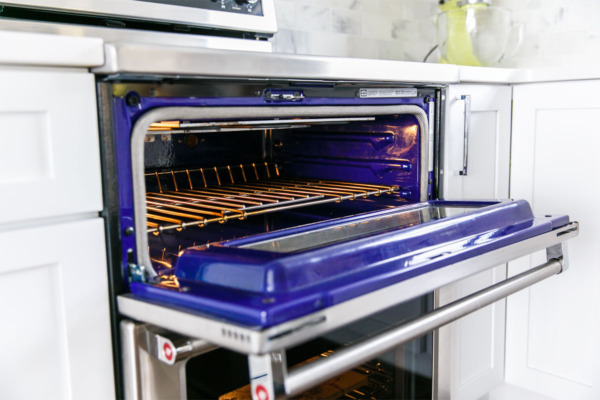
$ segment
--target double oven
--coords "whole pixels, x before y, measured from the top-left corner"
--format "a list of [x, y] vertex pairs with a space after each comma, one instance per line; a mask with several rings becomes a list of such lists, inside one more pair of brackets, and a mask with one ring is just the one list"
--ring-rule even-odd
[[[534, 216], [528, 202], [517, 200], [446, 201], [441, 199], [440, 166], [443, 160], [445, 86], [405, 82], [392, 63], [284, 55], [122, 41], [105, 41], [105, 65], [96, 69], [104, 186], [114, 344], [118, 355], [115, 366], [119, 395], [128, 399], [197, 398], [241, 399], [312, 398], [385, 399], [436, 397], [437, 354], [440, 350], [434, 336], [437, 328], [566, 269], [563, 244], [578, 233], [578, 225], [563, 215]], [[227, 48], [233, 41], [245, 48], [270, 46], [266, 40], [276, 30], [272, 0], [154, 0], [92, 1], [80, 6], [66, 0], [2, 2], [4, 18], [34, 19], [53, 24], [87, 23], [122, 28], [164, 30], [212, 38]], [[445, 306], [435, 307], [436, 289], [512, 259], [546, 249], [548, 262]], [[91, 32], [111, 30], [95, 27]]]

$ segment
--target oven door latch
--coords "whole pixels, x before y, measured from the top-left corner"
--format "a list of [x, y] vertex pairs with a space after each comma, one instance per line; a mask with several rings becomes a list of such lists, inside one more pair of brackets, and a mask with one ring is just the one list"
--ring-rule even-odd
[[269, 89], [264, 91], [264, 96], [266, 100], [287, 102], [286, 101], [296, 102], [301, 101], [306, 97], [301, 90], [277, 90]]

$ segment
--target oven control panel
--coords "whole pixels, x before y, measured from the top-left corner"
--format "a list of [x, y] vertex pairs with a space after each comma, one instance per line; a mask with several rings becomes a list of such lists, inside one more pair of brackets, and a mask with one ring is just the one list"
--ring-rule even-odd
[[274, 0], [84, 0], [0, 0], [0, 17], [55, 22], [105, 26], [107, 18], [113, 26], [126, 27], [133, 26], [140, 30], [140, 24], [144, 24], [143, 29], [164, 31], [172, 26], [205, 30], [202, 34], [209, 30], [215, 35], [225, 31], [233, 31], [244, 34], [250, 38], [254, 35], [262, 38], [272, 36], [277, 30]]
[[139, 1], [157, 3], [168, 5], [182, 6], [214, 11], [220, 11], [261, 16], [263, 16], [261, 0], [136, 0]]

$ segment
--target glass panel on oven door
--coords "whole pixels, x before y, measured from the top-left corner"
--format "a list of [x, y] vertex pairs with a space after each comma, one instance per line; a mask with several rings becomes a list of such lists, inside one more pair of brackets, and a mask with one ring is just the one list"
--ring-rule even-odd
[[[298, 395], [294, 399], [423, 399], [432, 397], [432, 334], [427, 334], [397, 347], [339, 375]], [[287, 369], [331, 356], [343, 347], [368, 338], [432, 310], [432, 293], [387, 309], [319, 337], [286, 350]], [[221, 348], [190, 360], [186, 372], [188, 398], [213, 398], [223, 400], [234, 400], [251, 399], [247, 359], [245, 355]]]

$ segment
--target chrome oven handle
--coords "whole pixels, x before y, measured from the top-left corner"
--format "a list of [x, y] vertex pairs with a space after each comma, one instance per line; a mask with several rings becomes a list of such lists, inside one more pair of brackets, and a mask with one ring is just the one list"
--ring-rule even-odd
[[464, 127], [463, 132], [464, 136], [463, 149], [463, 166], [462, 171], [459, 172], [459, 175], [463, 176], [467, 176], [468, 164], [468, 149], [469, 135], [471, 123], [471, 95], [457, 95], [457, 100], [464, 101]]
[[338, 351], [328, 357], [290, 369], [285, 380], [285, 393], [289, 396], [299, 395], [306, 390], [376, 357], [390, 350], [399, 344], [418, 337], [439, 327], [446, 324], [549, 277], [559, 273], [563, 270], [562, 258], [554, 259], [478, 292], [442, 307], [398, 327], [393, 328], [379, 335]]

